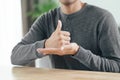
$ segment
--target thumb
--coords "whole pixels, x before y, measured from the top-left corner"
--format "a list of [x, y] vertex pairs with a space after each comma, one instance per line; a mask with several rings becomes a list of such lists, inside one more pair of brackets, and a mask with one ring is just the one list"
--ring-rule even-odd
[[59, 19], [58, 21], [58, 24], [56, 30], [54, 30], [58, 32], [61, 31], [62, 27], [62, 23]]

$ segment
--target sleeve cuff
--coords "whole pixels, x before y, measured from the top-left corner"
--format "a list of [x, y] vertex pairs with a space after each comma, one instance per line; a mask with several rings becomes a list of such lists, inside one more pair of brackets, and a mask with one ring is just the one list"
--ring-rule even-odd
[[74, 55], [72, 57], [79, 60], [83, 62], [86, 62], [90, 54], [89, 55], [89, 50], [87, 50], [80, 46], [80, 47], [77, 53]]
[[43, 57], [44, 55], [40, 53], [37, 52], [37, 49], [40, 48], [45, 48], [45, 44], [46, 38], [45, 40], [39, 41], [36, 42], [36, 56], [39, 58]]

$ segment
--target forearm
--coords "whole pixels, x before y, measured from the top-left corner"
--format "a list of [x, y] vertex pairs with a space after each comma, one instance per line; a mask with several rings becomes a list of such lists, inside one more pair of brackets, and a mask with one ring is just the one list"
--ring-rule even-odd
[[30, 63], [31, 61], [37, 59], [35, 58], [39, 58], [43, 57], [43, 55], [39, 53], [39, 55], [36, 50], [38, 48], [43, 48], [44, 46], [44, 44], [45, 40], [41, 40], [43, 41], [38, 41], [34, 43], [30, 44], [26, 44], [26, 45], [20, 43], [16, 46], [15, 47], [12, 52], [11, 59], [12, 64], [17, 65], [25, 65]]
[[72, 57], [76, 59], [92, 70], [97, 71], [113, 72], [120, 72], [120, 62], [116, 60], [112, 59], [110, 59], [103, 57], [98, 56], [94, 54], [90, 51], [88, 50], [83, 49], [85, 48], [80, 47], [80, 48], [76, 55], [72, 56]]

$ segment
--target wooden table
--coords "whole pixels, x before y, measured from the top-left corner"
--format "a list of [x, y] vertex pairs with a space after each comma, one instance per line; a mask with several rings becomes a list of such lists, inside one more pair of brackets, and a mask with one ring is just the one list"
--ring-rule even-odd
[[14, 68], [7, 67], [3, 67], [1, 68], [0, 66], [0, 80], [120, 80], [120, 73], [114, 73], [98, 72], [86, 71], [68, 70], [52, 69], [43, 69], [39, 68], [25, 67], [12, 67]]

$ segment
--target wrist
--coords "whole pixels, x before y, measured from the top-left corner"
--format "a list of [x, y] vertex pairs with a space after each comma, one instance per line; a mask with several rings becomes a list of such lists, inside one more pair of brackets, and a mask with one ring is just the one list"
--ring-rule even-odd
[[47, 48], [48, 47], [47, 42], [48, 44], [48, 39], [46, 39], [44, 43], [44, 48]]
[[78, 45], [76, 45], [75, 50], [73, 56], [76, 55], [80, 48], [80, 46]]

